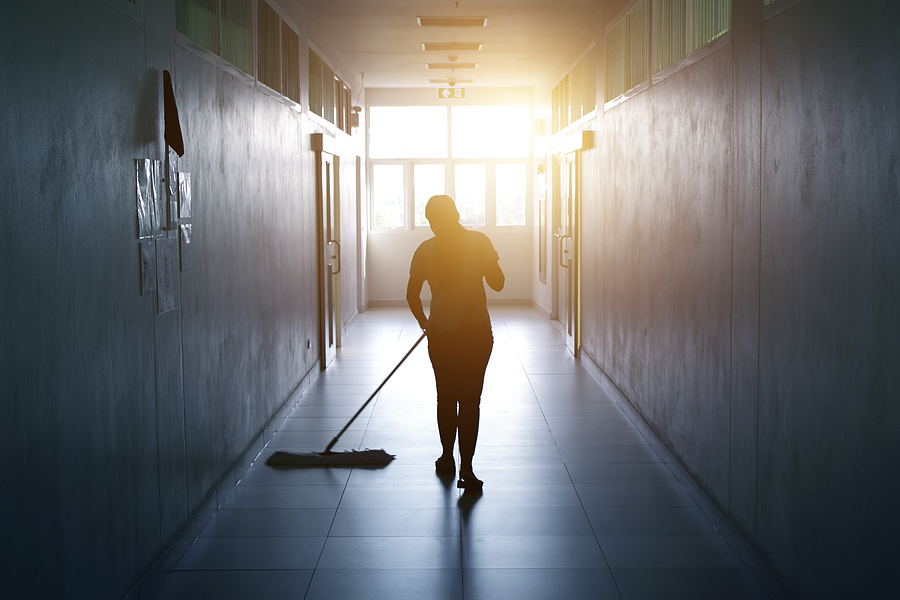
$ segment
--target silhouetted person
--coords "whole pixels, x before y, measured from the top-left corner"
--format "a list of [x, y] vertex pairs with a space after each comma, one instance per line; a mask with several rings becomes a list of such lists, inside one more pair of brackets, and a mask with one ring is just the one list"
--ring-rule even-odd
[[[479, 407], [485, 372], [493, 345], [492, 330], [482, 278], [497, 292], [504, 287], [505, 277], [498, 263], [498, 256], [486, 234], [465, 229], [459, 222], [459, 214], [451, 197], [444, 195], [430, 197], [424, 213], [435, 236], [419, 245], [412, 259], [407, 292], [408, 305], [419, 324], [427, 333], [429, 354], [434, 369], [437, 389], [437, 422], [443, 453], [435, 463], [437, 472], [451, 474], [456, 470], [453, 449], [458, 429], [461, 462], [459, 473], [460, 486], [470, 490], [481, 490], [482, 482], [474, 476], [472, 464], [477, 440], [480, 411]], [[432, 294], [430, 313], [426, 319], [420, 296], [424, 281], [429, 283]]]

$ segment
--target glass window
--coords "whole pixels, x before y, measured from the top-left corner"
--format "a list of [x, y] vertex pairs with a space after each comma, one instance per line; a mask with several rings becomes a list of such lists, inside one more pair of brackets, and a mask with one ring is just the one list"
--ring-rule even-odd
[[447, 107], [437, 106], [408, 106], [402, 107], [372, 106], [369, 113], [369, 158], [447, 158]]
[[443, 164], [414, 164], [413, 169], [413, 176], [415, 219], [415, 227], [427, 227], [429, 224], [425, 216], [425, 207], [429, 198], [435, 195], [446, 194], [445, 185], [445, 168]]
[[501, 164], [496, 166], [496, 226], [526, 226], [526, 164]]
[[453, 106], [452, 111], [452, 134], [453, 145], [452, 154], [455, 158], [527, 157], [529, 153], [529, 115], [527, 106]]
[[379, 227], [404, 227], [404, 165], [373, 165], [373, 200], [374, 226]]
[[485, 164], [456, 164], [455, 169], [455, 200], [460, 216], [460, 223], [465, 226], [485, 226]]

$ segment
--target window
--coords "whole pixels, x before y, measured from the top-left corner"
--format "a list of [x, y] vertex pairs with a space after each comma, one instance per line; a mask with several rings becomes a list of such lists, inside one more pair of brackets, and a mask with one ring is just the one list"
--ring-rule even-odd
[[460, 223], [464, 226], [485, 226], [485, 164], [455, 164], [455, 195], [454, 199], [460, 216]]
[[[222, 58], [246, 73], [252, 74], [254, 65], [253, 44], [253, 8], [252, 0], [176, 0], [175, 12], [176, 18], [176, 30], [199, 45]], [[260, 0], [261, 5], [266, 4]]]
[[406, 107], [372, 106], [369, 112], [369, 157], [374, 158], [447, 158], [447, 108], [440, 106], [424, 106]]
[[253, 14], [251, 1], [224, 0], [222, 4], [222, 33], [221, 38], [222, 58], [249, 74], [253, 74], [254, 64], [253, 31]]
[[[606, 102], [616, 100], [631, 90], [648, 80], [647, 65], [653, 76], [683, 60], [687, 55], [704, 47], [729, 31], [731, 24], [731, 0], [651, 0], [639, 0], [624, 16], [608, 28], [606, 35], [607, 63]], [[652, 45], [652, 56], [648, 51]], [[650, 23], [652, 11], [652, 29]]]
[[204, 48], [218, 55], [221, 53], [220, 47], [219, 0], [178, 0], [176, 4], [176, 30], [189, 38]]
[[425, 207], [427, 202], [432, 196], [446, 194], [445, 177], [445, 164], [414, 164], [413, 169], [413, 189], [414, 193], [415, 227], [429, 227], [428, 221], [425, 216]]
[[529, 112], [527, 106], [452, 106], [452, 158], [513, 157], [527, 157], [529, 153]]
[[681, 60], [686, 55], [685, 30], [685, 11], [684, 0], [654, 0], [653, 7], [653, 74], [657, 73]]
[[322, 109], [323, 101], [323, 92], [321, 83], [324, 64], [320, 57], [310, 49], [308, 54], [309, 96], [309, 111], [314, 114], [321, 116], [323, 111]]
[[525, 164], [497, 164], [495, 178], [496, 216], [496, 226], [526, 226], [526, 178], [527, 172]]
[[625, 71], [626, 77], [625, 81], [626, 89], [631, 89], [639, 85], [648, 79], [649, 51], [649, 27], [650, 5], [649, 0], [641, 0], [626, 14], [626, 67]]
[[453, 106], [371, 106], [368, 110], [368, 138], [372, 211], [371, 226], [381, 228], [424, 228], [429, 226], [425, 213], [426, 202], [434, 195], [447, 194], [454, 198], [460, 214], [460, 222], [467, 227], [524, 227], [528, 226], [531, 115], [529, 106]]
[[258, 5], [258, 54], [259, 58], [258, 81], [271, 89], [280, 92], [281, 88], [281, 54], [278, 42], [278, 36], [281, 23], [280, 17], [266, 2], [260, 1]]
[[300, 43], [299, 36], [286, 22], [282, 22], [282, 62], [281, 93], [295, 102], [300, 103]]
[[551, 100], [553, 105], [552, 128], [552, 133], [556, 133], [595, 110], [596, 106], [595, 63], [595, 47], [591, 48], [585, 55], [570, 71], [553, 90]]
[[623, 17], [606, 34], [607, 79], [606, 86], [606, 100], [608, 101], [618, 97], [625, 93], [626, 89], [625, 80], [626, 47], [625, 42], [626, 21]]
[[351, 95], [349, 87], [336, 77], [335, 80], [335, 104], [336, 124], [338, 128], [348, 134], [351, 134]]
[[374, 222], [377, 227], [403, 227], [405, 218], [404, 209], [404, 166], [393, 164], [379, 164], [373, 166], [373, 204]]
[[719, 37], [730, 29], [731, 21], [731, 0], [688, 0], [690, 16], [689, 26], [690, 36], [689, 52], [696, 50]]

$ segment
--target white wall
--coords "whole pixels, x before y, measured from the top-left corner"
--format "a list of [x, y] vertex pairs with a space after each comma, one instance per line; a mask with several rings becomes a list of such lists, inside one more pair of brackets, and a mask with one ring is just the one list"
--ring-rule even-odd
[[[368, 299], [370, 304], [405, 301], [406, 288], [410, 262], [416, 249], [421, 242], [433, 236], [429, 229], [409, 230], [373, 230], [368, 233], [367, 267]], [[531, 299], [533, 274], [536, 269], [532, 260], [533, 232], [529, 229], [506, 230], [482, 230], [490, 238], [500, 257], [499, 263], [506, 276], [506, 283], [502, 292], [495, 292], [486, 286], [488, 299], [511, 300]], [[426, 287], [422, 295], [423, 299], [430, 299], [430, 292]]]

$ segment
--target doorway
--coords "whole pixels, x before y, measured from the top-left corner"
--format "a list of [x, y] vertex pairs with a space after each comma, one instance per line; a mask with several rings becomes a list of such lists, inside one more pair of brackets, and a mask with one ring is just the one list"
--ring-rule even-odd
[[580, 271], [579, 255], [580, 243], [579, 235], [580, 187], [578, 167], [580, 156], [579, 150], [555, 156], [553, 179], [553, 216], [555, 248], [555, 260], [553, 264], [553, 276], [554, 286], [551, 318], [554, 324], [565, 337], [567, 348], [578, 357], [580, 346], [580, 325], [578, 320]]
[[320, 299], [320, 356], [321, 368], [325, 369], [335, 356], [337, 348], [341, 346], [341, 254], [340, 231], [340, 193], [339, 178], [340, 158], [322, 150], [317, 152], [317, 192], [318, 239]]

